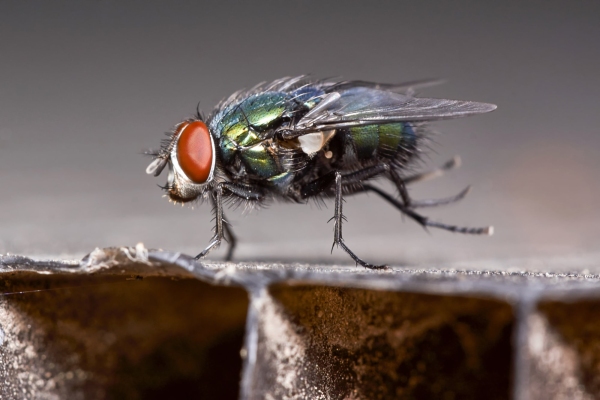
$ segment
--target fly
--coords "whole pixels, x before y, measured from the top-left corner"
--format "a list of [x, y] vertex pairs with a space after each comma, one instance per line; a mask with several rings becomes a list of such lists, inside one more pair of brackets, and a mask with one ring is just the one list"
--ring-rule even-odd
[[[349, 249], [342, 236], [343, 196], [373, 191], [403, 214], [424, 227], [433, 227], [459, 233], [480, 235], [493, 233], [493, 227], [475, 228], [454, 226], [433, 221], [417, 212], [419, 208], [454, 203], [468, 194], [469, 187], [453, 197], [417, 201], [409, 197], [407, 185], [441, 175], [458, 164], [457, 158], [432, 171], [411, 175], [408, 166], [418, 158], [426, 135], [425, 122], [491, 112], [496, 105], [466, 101], [413, 97], [414, 88], [432, 83], [427, 81], [395, 85], [356, 81], [311, 81], [305, 76], [292, 78], [286, 77], [267, 84], [261, 84], [247, 91], [238, 91], [220, 103], [206, 120], [200, 113], [176, 125], [162, 143], [160, 150], [150, 153], [155, 157], [145, 172], [158, 177], [168, 165], [168, 180], [164, 189], [171, 201], [185, 203], [196, 200], [211, 202], [216, 218], [215, 234], [209, 244], [195, 259], [203, 258], [224, 240], [229, 243], [227, 261], [232, 258], [236, 239], [224, 216], [223, 205], [225, 201], [250, 207], [260, 206], [274, 199], [303, 203], [312, 198], [334, 198], [334, 246], [339, 246], [358, 264], [371, 269], [380, 269], [386, 267], [365, 262]], [[396, 187], [398, 194], [390, 194], [371, 184], [371, 179], [385, 177]]]

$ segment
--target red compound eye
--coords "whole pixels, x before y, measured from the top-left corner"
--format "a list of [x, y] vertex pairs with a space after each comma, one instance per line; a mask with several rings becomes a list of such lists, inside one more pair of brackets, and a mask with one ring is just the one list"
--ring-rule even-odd
[[201, 121], [195, 121], [181, 127], [181, 131], [177, 145], [177, 159], [180, 167], [190, 180], [196, 183], [204, 183], [208, 180], [211, 170], [213, 159], [213, 152], [210, 134], [208, 129], [205, 123]]

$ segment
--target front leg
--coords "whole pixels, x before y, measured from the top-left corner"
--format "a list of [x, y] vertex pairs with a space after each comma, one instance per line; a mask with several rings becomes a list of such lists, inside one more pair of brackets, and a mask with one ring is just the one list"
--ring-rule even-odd
[[224, 214], [223, 215], [224, 219], [225, 217], [223, 228], [224, 226], [225, 234], [225, 239], [228, 243], [229, 244], [227, 254], [225, 258], [225, 261], [230, 261], [232, 260], [234, 251], [237, 244], [237, 239], [232, 230]]
[[259, 201], [264, 197], [260, 187], [249, 186], [228, 182], [222, 182], [216, 185], [211, 197], [215, 218], [215, 234], [206, 248], [194, 258], [197, 260], [204, 257], [215, 248], [219, 247], [223, 239], [229, 241], [229, 249], [226, 257], [226, 261], [230, 261], [237, 241], [232, 231], [224, 217], [223, 206], [223, 192], [226, 191], [233, 195], [248, 201]]
[[211, 199], [213, 204], [213, 208], [215, 215], [215, 220], [216, 224], [215, 229], [215, 234], [211, 240], [208, 246], [200, 253], [194, 258], [197, 260], [203, 258], [213, 249], [220, 246], [221, 240], [223, 239], [224, 235], [223, 206], [222, 202], [223, 188], [223, 183], [219, 183], [215, 188], [212, 194], [213, 196]]

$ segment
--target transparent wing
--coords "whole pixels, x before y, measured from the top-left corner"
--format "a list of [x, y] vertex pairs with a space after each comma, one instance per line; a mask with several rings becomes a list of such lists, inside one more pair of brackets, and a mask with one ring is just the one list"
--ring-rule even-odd
[[462, 117], [477, 114], [493, 111], [497, 107], [492, 104], [465, 101], [442, 99], [421, 98], [369, 87], [360, 86], [329, 93], [323, 97], [324, 106], [318, 106], [298, 121], [293, 130], [297, 132], [312, 132], [346, 127], [405, 121], [427, 121]]
[[345, 81], [334, 83], [324, 85], [324, 89], [329, 92], [338, 91], [342, 91], [357, 87], [361, 87], [394, 92], [399, 93], [406, 93], [418, 89], [438, 85], [446, 82], [442, 79], [421, 79], [423, 80], [418, 80], [394, 84], [387, 84], [355, 80], [357, 81]]

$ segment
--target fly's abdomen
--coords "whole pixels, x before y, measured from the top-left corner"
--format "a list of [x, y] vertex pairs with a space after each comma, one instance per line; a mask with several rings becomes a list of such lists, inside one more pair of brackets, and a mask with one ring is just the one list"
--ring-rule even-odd
[[349, 128], [346, 132], [345, 160], [346, 162], [353, 158], [357, 161], [362, 162], [378, 159], [382, 159], [399, 162], [405, 164], [416, 149], [416, 135], [413, 127], [410, 123], [400, 122], [387, 124], [361, 126]]

